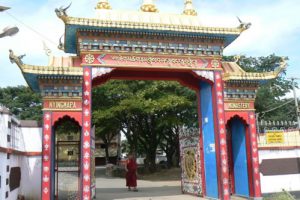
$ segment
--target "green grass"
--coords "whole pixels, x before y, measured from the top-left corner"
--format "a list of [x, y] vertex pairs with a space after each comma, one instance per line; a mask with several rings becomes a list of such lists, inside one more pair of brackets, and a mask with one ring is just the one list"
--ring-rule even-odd
[[180, 181], [181, 179], [181, 169], [179, 168], [173, 168], [169, 169], [159, 169], [157, 172], [149, 174], [139, 174], [138, 178], [141, 180], [158, 181]]
[[284, 191], [280, 193], [273, 194], [264, 198], [263, 200], [294, 200], [296, 199], [291, 197], [293, 196], [291, 195], [287, 192]]

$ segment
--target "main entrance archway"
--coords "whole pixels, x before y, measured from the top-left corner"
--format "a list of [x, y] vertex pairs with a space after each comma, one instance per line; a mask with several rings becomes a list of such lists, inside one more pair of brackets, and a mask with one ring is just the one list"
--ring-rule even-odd
[[[195, 91], [198, 97], [197, 103], [198, 107], [198, 114], [199, 118], [198, 122], [201, 130], [205, 130], [197, 133], [180, 136], [180, 151], [182, 166], [182, 192], [184, 193], [203, 196], [205, 185], [211, 185], [206, 192], [207, 196], [218, 198], [218, 190], [216, 158], [214, 146], [215, 142], [215, 127], [212, 111], [218, 109], [214, 104], [213, 94], [215, 78], [213, 72], [203, 71], [175, 70], [171, 72], [157, 69], [124, 69], [92, 68], [92, 86], [95, 87], [111, 79], [132, 80], [153, 80], [176, 81], [189, 88]], [[204, 143], [202, 140], [202, 133], [204, 133], [206, 140]], [[184, 165], [188, 159], [193, 165]], [[209, 179], [205, 179], [205, 175], [203, 172], [207, 172]], [[203, 149], [209, 150], [204, 153]], [[205, 116], [205, 122], [202, 123], [204, 120], [203, 116]], [[217, 79], [221, 78], [220, 74]], [[203, 162], [203, 158], [207, 159]], [[225, 115], [222, 110], [222, 115]]]
[[[192, 188], [202, 196], [207, 197], [226, 200], [230, 199], [230, 180], [229, 175], [231, 164], [228, 165], [226, 129], [225, 125], [233, 116], [237, 115], [244, 119], [248, 125], [244, 134], [240, 134], [243, 128], [237, 120], [231, 128], [233, 149], [237, 148], [240, 143], [247, 147], [247, 171], [244, 163], [239, 171], [235, 173], [245, 177], [241, 183], [235, 182], [235, 191], [250, 198], [261, 198], [254, 102], [256, 93], [260, 81], [275, 78], [285, 67], [285, 61], [275, 72], [257, 73], [247, 73], [235, 62], [222, 62], [223, 49], [230, 44], [244, 31], [251, 26], [247, 23], [242, 23], [232, 28], [208, 27], [202, 26], [200, 22], [191, 0], [186, 0], [183, 14], [160, 14], [153, 1], [144, 1], [140, 11], [118, 11], [112, 10], [108, 0], [99, 0], [96, 9], [97, 18], [83, 18], [71, 17], [67, 15], [67, 7], [54, 10], [65, 25], [65, 34], [64, 43], [60, 43], [59, 48], [74, 55], [64, 58], [49, 57], [49, 66], [38, 66], [24, 64], [22, 60], [11, 51], [9, 56], [10, 60], [19, 66], [26, 80], [31, 88], [42, 95], [44, 112], [42, 174], [42, 200], [53, 200], [55, 195], [54, 175], [54, 167], [53, 162], [55, 145], [52, 128], [58, 119], [68, 116], [76, 120], [81, 127], [80, 150], [81, 148], [79, 188], [78, 199], [87, 200], [92, 198], [95, 184], [91, 171], [93, 167], [92, 155], [94, 146], [91, 129], [92, 125], [91, 119], [92, 87], [100, 84], [110, 79], [135, 80], [141, 79], [152, 80], [175, 80], [186, 86], [192, 88], [197, 92], [198, 98], [200, 132], [194, 141], [194, 149], [190, 148], [188, 141], [183, 139], [182, 148], [184, 153], [195, 160], [198, 169], [199, 179], [182, 189], [188, 191]], [[236, 164], [245, 159], [244, 147], [242, 153], [233, 154], [233, 158], [237, 158]], [[245, 185], [248, 185], [249, 191], [244, 191]], [[246, 133], [249, 139], [243, 140]]]

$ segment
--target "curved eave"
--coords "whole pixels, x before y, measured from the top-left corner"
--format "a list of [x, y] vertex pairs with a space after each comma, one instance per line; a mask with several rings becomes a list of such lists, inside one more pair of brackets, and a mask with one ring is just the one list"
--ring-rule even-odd
[[38, 81], [39, 77], [44, 76], [51, 77], [49, 76], [56, 77], [69, 77], [82, 76], [83, 72], [82, 68], [76, 67], [62, 67], [44, 66], [24, 65], [20, 65], [22, 66], [19, 66], [26, 81], [28, 85], [32, 90], [36, 92], [40, 92], [39, 83]]
[[223, 76], [223, 80], [226, 81], [250, 81], [262, 83], [276, 78], [285, 70], [287, 65], [283, 57], [280, 65], [275, 71], [258, 73], [252, 72], [245, 72], [245, 71], [241, 69], [241, 67], [236, 64], [238, 63], [234, 62], [223, 62], [225, 63], [235, 67], [236, 68], [238, 67], [238, 70], [241, 71], [237, 73], [235, 72], [225, 72]]
[[111, 21], [107, 21], [96, 19], [66, 17], [62, 18], [65, 24], [65, 53], [77, 53], [76, 45], [77, 43], [76, 38], [77, 30], [99, 31], [113, 31], [138, 33], [143, 32], [150, 34], [160, 34], [180, 36], [186, 36], [214, 38], [220, 38], [224, 40], [224, 47], [225, 47], [232, 43], [244, 30], [240, 28], [230, 28], [208, 27], [197, 26], [181, 25], [164, 24], [154, 23], [140, 23]]

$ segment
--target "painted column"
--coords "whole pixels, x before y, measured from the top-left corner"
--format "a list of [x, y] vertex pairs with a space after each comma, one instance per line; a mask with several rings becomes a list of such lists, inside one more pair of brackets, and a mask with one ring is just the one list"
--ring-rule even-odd
[[215, 130], [214, 121], [213, 104], [212, 91], [212, 87], [209, 83], [205, 82], [200, 82], [200, 93], [199, 97], [200, 103], [200, 112], [202, 120], [201, 124], [202, 126], [203, 158], [204, 165], [205, 181], [205, 194], [203, 194], [207, 197], [216, 199], [219, 197], [218, 188], [218, 184], [217, 163], [215, 145], [215, 135], [214, 128]]
[[52, 124], [52, 113], [50, 112], [44, 112], [43, 117], [43, 129], [42, 150], [42, 192], [41, 197], [42, 195], [42, 200], [49, 200], [53, 199], [54, 195], [54, 189], [53, 185], [54, 175], [54, 170], [52, 162], [55, 162], [52, 160], [53, 154], [52, 156], [53, 152], [54, 145], [53, 145]]
[[221, 74], [221, 71], [217, 71], [214, 73], [215, 77], [214, 92], [213, 97], [214, 95], [215, 114], [215, 118], [218, 120], [215, 120], [216, 141], [216, 145], [220, 148], [215, 148], [220, 152], [217, 152], [217, 158], [219, 161], [220, 166], [219, 166], [218, 170], [220, 170], [219, 173], [219, 184], [220, 190], [219, 188], [220, 193], [219, 197], [223, 200], [230, 200], [229, 179], [228, 161], [227, 148], [226, 132], [225, 125], [225, 116], [224, 107], [223, 82]]
[[250, 148], [252, 156], [252, 163], [251, 161], [253, 171], [253, 175], [254, 193], [254, 197], [258, 199], [262, 198], [261, 197], [261, 191], [260, 178], [259, 161], [258, 150], [257, 135], [256, 122], [255, 113], [253, 112], [249, 112], [249, 121], [250, 127], [249, 125], [250, 133]]
[[91, 78], [92, 76], [91, 67], [84, 67], [83, 74], [83, 103], [82, 108], [83, 122], [82, 131], [81, 138], [82, 136], [81, 143], [81, 153], [82, 151], [81, 160], [82, 165], [81, 169], [82, 195], [82, 200], [90, 200], [91, 198], [91, 102], [92, 98], [91, 100], [92, 85]]

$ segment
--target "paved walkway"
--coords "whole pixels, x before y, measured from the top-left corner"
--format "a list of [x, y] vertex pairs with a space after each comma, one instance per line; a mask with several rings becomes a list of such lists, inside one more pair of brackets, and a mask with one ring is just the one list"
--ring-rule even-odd
[[118, 178], [109, 178], [104, 176], [99, 173], [98, 168], [96, 183], [97, 188], [96, 191], [96, 199], [101, 200], [172, 200], [199, 200], [203, 198], [187, 195], [183, 195], [181, 192], [181, 188], [180, 181], [144, 181], [138, 180], [138, 187], [139, 191], [137, 192], [127, 191], [127, 188], [125, 186], [125, 180]]

